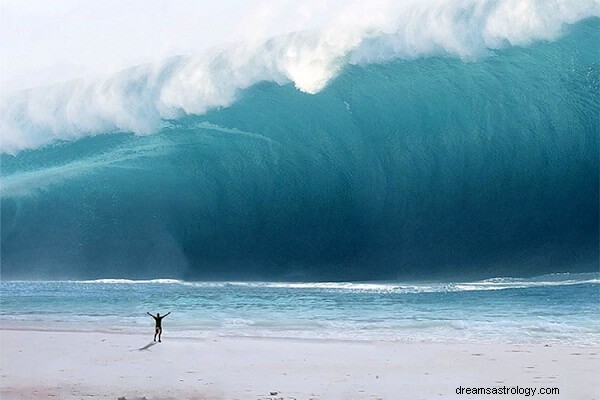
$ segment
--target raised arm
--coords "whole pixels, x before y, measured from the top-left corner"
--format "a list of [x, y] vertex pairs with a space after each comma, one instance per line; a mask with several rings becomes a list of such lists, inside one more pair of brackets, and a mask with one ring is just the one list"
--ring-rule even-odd
[[148, 315], [154, 318], [154, 315], [150, 314], [152, 313], [147, 312]]
[[171, 312], [169, 312], [162, 317], [164, 317], [168, 316]]

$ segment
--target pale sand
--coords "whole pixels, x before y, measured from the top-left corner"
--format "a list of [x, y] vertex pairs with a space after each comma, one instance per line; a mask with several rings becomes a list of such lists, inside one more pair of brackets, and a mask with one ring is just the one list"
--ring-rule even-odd
[[240, 338], [172, 339], [166, 331], [163, 342], [142, 350], [137, 350], [148, 344], [151, 333], [147, 336], [116, 334], [1, 330], [0, 335], [1, 398], [5, 400], [16, 399], [116, 399], [123, 396], [127, 399], [222, 399], [423, 399], [451, 398], [472, 399], [501, 398], [528, 398], [522, 395], [510, 396], [458, 395], [454, 392], [459, 385], [473, 387], [558, 387], [561, 395], [534, 396], [551, 399], [600, 399], [600, 363], [597, 348], [572, 346], [447, 344], [411, 342], [341, 342]]

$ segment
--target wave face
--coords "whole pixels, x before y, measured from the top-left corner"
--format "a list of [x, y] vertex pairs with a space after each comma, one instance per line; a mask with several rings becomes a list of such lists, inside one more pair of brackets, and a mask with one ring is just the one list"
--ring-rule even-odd
[[[209, 279], [360, 280], [409, 278], [523, 276], [565, 271], [592, 271], [598, 268], [600, 88], [599, 19], [595, 17], [564, 27], [563, 37], [549, 42], [509, 42], [499, 46], [475, 45], [486, 53], [474, 59], [449, 50], [416, 51], [403, 59], [388, 51], [392, 42], [366, 38], [349, 53], [343, 53], [347, 64], [333, 66], [334, 72], [311, 87], [282, 74], [281, 79], [261, 75], [235, 83], [223, 103], [164, 109], [153, 95], [155, 88], [137, 68], [110, 79], [126, 81], [136, 97], [119, 103], [128, 124], [115, 124], [112, 114], [98, 119], [97, 104], [77, 103], [71, 92], [74, 84], [48, 89], [47, 96], [18, 93], [3, 129], [1, 228], [3, 278], [54, 278], [87, 279], [103, 277]], [[128, 110], [148, 110], [148, 131], [159, 130], [154, 135], [138, 136], [126, 132], [148, 133], [134, 127], [146, 114], [127, 115]], [[31, 123], [31, 96], [46, 99], [36, 107], [37, 123]], [[51, 105], [44, 118], [38, 116], [41, 105]], [[94, 126], [79, 126], [75, 121], [87, 121]]]

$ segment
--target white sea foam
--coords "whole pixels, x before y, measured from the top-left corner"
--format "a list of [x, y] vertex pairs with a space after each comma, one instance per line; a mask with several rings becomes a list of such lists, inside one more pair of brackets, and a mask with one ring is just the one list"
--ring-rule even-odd
[[69, 281], [73, 283], [94, 284], [176, 284], [200, 288], [219, 287], [244, 287], [253, 288], [334, 291], [377, 292], [410, 293], [430, 293], [476, 291], [515, 289], [520, 289], [538, 287], [579, 285], [584, 284], [600, 284], [600, 279], [597, 274], [592, 273], [570, 274], [563, 274], [547, 275], [531, 278], [516, 278], [502, 277], [470, 282], [444, 282], [410, 283], [372, 282], [260, 282], [240, 282], [236, 281], [222, 282], [190, 282], [174, 279], [131, 280], [127, 279], [103, 279], [76, 281]]
[[368, 2], [354, 1], [341, 8], [329, 25], [319, 31], [294, 33], [265, 41], [240, 43], [208, 51], [202, 54], [172, 58], [159, 63], [138, 66], [110, 76], [88, 78], [3, 96], [0, 108], [2, 123], [0, 128], [2, 152], [12, 154], [24, 149], [38, 148], [57, 140], [74, 140], [83, 136], [116, 131], [132, 132], [142, 135], [157, 132], [165, 121], [186, 114], [200, 114], [217, 107], [226, 107], [236, 100], [239, 91], [262, 81], [271, 81], [279, 84], [292, 83], [302, 92], [315, 93], [321, 90], [348, 64], [376, 63], [398, 58], [412, 59], [418, 57], [443, 54], [471, 60], [484, 54], [486, 49], [494, 49], [509, 45], [523, 46], [537, 40], [552, 40], [560, 35], [565, 25], [600, 14], [600, 0], [429, 0], [378, 0]]
[[97, 284], [181, 284], [185, 282], [175, 279], [158, 279], [142, 280], [120, 279], [97, 279], [93, 280], [68, 281], [72, 283]]

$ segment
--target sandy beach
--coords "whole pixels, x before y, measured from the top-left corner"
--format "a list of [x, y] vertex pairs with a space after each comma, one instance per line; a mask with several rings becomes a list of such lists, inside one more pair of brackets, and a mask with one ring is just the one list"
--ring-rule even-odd
[[150, 336], [99, 333], [1, 330], [1, 396], [4, 400], [42, 398], [71, 399], [117, 398], [134, 399], [343, 399], [418, 399], [451, 398], [477, 399], [490, 397], [479, 394], [457, 394], [457, 388], [533, 388], [538, 396], [540, 388], [558, 388], [560, 393], [544, 397], [587, 400], [600, 398], [600, 361], [597, 347], [493, 344], [398, 342], [364, 342], [215, 337], [201, 340], [164, 337], [162, 343], [152, 344]]

